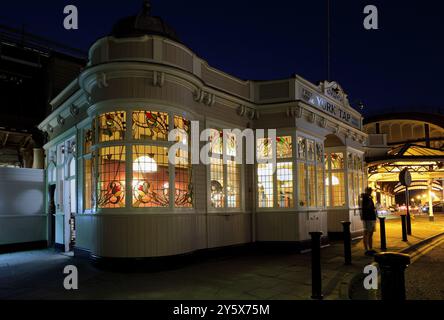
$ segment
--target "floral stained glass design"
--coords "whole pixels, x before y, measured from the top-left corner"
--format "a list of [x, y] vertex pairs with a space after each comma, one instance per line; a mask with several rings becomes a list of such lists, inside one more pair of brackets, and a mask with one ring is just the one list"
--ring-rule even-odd
[[125, 146], [114, 146], [110, 147], [101, 148], [99, 153], [98, 182], [98, 195], [97, 204], [99, 208], [113, 208], [122, 207], [126, 204], [124, 203], [125, 193]]
[[211, 183], [210, 187], [211, 195], [210, 194], [211, 200], [211, 206], [214, 208], [225, 208], [225, 201], [224, 178], [224, 168], [222, 160], [220, 159], [211, 158], [210, 171], [210, 179]]
[[119, 140], [123, 140], [125, 136], [126, 124], [126, 113], [122, 111], [117, 111], [115, 112], [111, 112], [103, 114], [99, 116], [99, 132], [100, 142], [112, 141]]
[[175, 194], [174, 203], [175, 207], [192, 207], [193, 199], [193, 194], [192, 173], [189, 156], [189, 153], [178, 150], [176, 157], [175, 168]]
[[139, 146], [133, 146], [133, 181], [132, 179], [133, 198], [132, 203], [133, 207], [164, 207], [169, 206], [169, 181], [168, 158], [167, 147], [149, 146]]
[[277, 157], [278, 158], [291, 158], [292, 156], [292, 140], [291, 136], [280, 136], [282, 137], [277, 137], [276, 141]]
[[271, 159], [272, 157], [272, 146], [271, 139], [269, 138], [259, 138], [261, 139], [257, 139], [257, 157], [260, 159]]
[[[276, 148], [277, 158], [292, 158], [292, 141], [291, 136], [281, 136], [276, 138]], [[260, 159], [271, 159], [273, 154], [272, 146], [272, 142], [271, 138], [261, 138], [257, 140], [257, 154]]]
[[132, 130], [134, 139], [147, 140], [167, 140], [168, 136], [169, 124], [168, 114], [163, 112], [145, 111], [134, 111], [133, 114], [133, 121]]
[[236, 135], [232, 133], [227, 133], [225, 139], [226, 139], [226, 143], [225, 150], [228, 156], [236, 156]]
[[222, 154], [223, 146], [223, 132], [219, 130], [212, 129], [211, 132], [211, 136], [210, 134], [209, 140], [211, 144], [211, 153], [216, 154]]
[[331, 168], [332, 170], [337, 169], [343, 169], [344, 167], [344, 158], [343, 153], [331, 153], [330, 157], [331, 161]]

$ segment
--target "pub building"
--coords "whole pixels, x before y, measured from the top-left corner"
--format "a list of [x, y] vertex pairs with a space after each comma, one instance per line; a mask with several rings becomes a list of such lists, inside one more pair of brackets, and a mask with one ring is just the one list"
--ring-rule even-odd
[[[264, 81], [242, 80], [212, 67], [181, 42], [172, 28], [160, 18], [152, 15], [147, 1], [138, 15], [122, 19], [114, 25], [111, 34], [96, 41], [89, 50], [89, 61], [83, 72], [50, 103], [54, 110], [38, 127], [47, 134], [49, 142], [44, 146], [46, 157], [46, 207], [48, 214], [48, 238], [67, 251], [74, 249], [88, 251], [93, 258], [135, 258], [172, 256], [204, 249], [261, 242], [291, 243], [300, 248], [310, 240], [309, 231], [323, 231], [324, 241], [342, 232], [341, 221], [350, 221], [353, 235], [362, 232], [358, 199], [366, 183], [364, 156], [364, 144], [368, 136], [362, 129], [362, 115], [351, 107], [344, 91], [336, 82], [311, 83], [297, 75], [287, 79]], [[232, 135], [224, 141], [221, 130], [225, 128], [276, 129], [276, 171], [267, 163], [248, 165], [234, 163], [236, 136]], [[182, 150], [175, 154], [175, 163], [168, 162], [168, 149], [174, 142], [168, 142], [168, 133], [177, 127], [189, 133], [191, 121], [198, 121], [200, 130], [212, 127], [210, 164], [191, 164], [190, 153]], [[270, 157], [270, 138], [255, 139], [258, 157]], [[223, 150], [230, 156], [225, 165], [219, 157]], [[183, 142], [188, 143], [188, 136], [181, 136]]]

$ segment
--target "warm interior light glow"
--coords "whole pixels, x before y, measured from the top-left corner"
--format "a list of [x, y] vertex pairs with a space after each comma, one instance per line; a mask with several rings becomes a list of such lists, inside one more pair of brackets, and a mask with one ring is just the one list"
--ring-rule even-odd
[[292, 176], [292, 170], [288, 168], [278, 168], [277, 171], [277, 180], [280, 181], [285, 181], [289, 180]]
[[[332, 185], [335, 186], [340, 184], [339, 180], [336, 176], [332, 175]], [[326, 178], [325, 180], [325, 184], [328, 186], [330, 185], [329, 178]]]
[[133, 162], [133, 171], [136, 172], [148, 173], [157, 172], [157, 165], [156, 161], [152, 158], [148, 156], [142, 156], [138, 158]]

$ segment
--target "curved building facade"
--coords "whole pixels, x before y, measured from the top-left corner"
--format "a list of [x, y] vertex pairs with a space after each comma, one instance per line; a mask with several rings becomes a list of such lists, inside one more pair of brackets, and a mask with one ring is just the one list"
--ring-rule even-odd
[[[352, 221], [352, 231], [358, 233], [362, 230], [357, 199], [365, 184], [363, 146], [368, 136], [362, 129], [362, 116], [351, 107], [343, 90], [336, 82], [326, 82], [315, 85], [298, 76], [275, 81], [247, 81], [236, 78], [212, 67], [179, 41], [174, 31], [159, 18], [151, 16], [148, 6], [139, 15], [122, 20], [116, 24], [111, 35], [98, 40], [89, 50], [89, 63], [80, 76], [52, 101], [54, 110], [40, 125], [40, 129], [48, 133], [49, 141], [45, 146], [48, 191], [47, 204], [49, 231], [55, 242], [69, 250], [73, 247], [89, 251], [93, 256], [103, 258], [123, 257], [130, 258], [170, 256], [204, 249], [258, 242], [306, 242], [310, 231], [322, 231], [324, 235], [342, 231], [341, 220]], [[236, 162], [238, 136], [233, 135], [223, 140], [223, 129], [276, 129], [276, 170], [271, 170], [267, 164], [241, 164]], [[199, 148], [210, 142], [210, 163], [193, 164], [191, 160], [191, 137], [193, 126], [198, 125], [198, 136], [206, 129], [212, 129], [206, 140], [200, 142]], [[258, 157], [269, 155], [270, 137], [253, 138]], [[188, 150], [175, 153], [173, 162], [167, 161], [173, 143], [167, 139], [171, 134], [188, 146]], [[229, 157], [225, 162], [220, 158], [223, 149]], [[182, 135], [174, 134], [173, 129], [181, 129]]]

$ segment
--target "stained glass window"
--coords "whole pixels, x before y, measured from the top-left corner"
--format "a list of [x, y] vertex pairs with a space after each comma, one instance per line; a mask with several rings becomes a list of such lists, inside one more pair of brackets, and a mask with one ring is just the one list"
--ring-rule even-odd
[[309, 207], [315, 207], [316, 205], [316, 194], [317, 193], [316, 186], [316, 170], [314, 165], [312, 164], [308, 164], [308, 193]]
[[281, 136], [276, 138], [277, 143], [276, 141], [277, 158], [290, 158], [293, 156], [292, 153], [292, 140], [291, 136]]
[[299, 161], [298, 166], [298, 198], [299, 206], [302, 207], [307, 206], [306, 181], [306, 172], [307, 174], [306, 168], [306, 164]]
[[283, 208], [288, 208], [293, 207], [293, 162], [278, 162], [277, 165], [277, 189], [278, 203], [278, 207]]
[[[278, 159], [288, 158], [292, 158], [292, 140], [291, 136], [280, 136], [276, 138], [276, 151]], [[260, 159], [271, 159], [273, 154], [272, 147], [271, 138], [258, 138], [257, 141], [257, 154]]]
[[225, 150], [228, 156], [236, 156], [236, 135], [232, 133], [227, 133], [225, 139], [226, 139], [226, 143]]
[[186, 135], [182, 135], [177, 139], [181, 139], [184, 144], [187, 144], [188, 142], [188, 137], [190, 137], [191, 133], [191, 122], [188, 120], [182, 117], [178, 116], [174, 116], [174, 128], [177, 129], [182, 129], [185, 134]]
[[227, 163], [227, 208], [240, 208], [240, 167], [236, 162], [228, 160]]
[[330, 157], [331, 161], [331, 168], [332, 170], [337, 169], [343, 169], [344, 167], [344, 158], [343, 153], [331, 153]]
[[167, 147], [136, 145], [138, 146], [133, 146], [133, 177], [132, 184], [133, 196], [132, 203], [133, 207], [164, 207], [169, 206], [169, 182], [168, 159]]
[[258, 189], [258, 207], [265, 208], [272, 208], [274, 203], [273, 194], [274, 196], [273, 183], [273, 164], [269, 163], [263, 164], [258, 164], [257, 170], [258, 186], [257, 191]]
[[192, 173], [189, 156], [189, 153], [178, 149], [176, 156], [175, 165], [175, 196], [174, 203], [175, 207], [192, 207], [193, 199], [193, 194]]
[[225, 208], [225, 201], [224, 178], [224, 173], [223, 160], [221, 159], [210, 158], [210, 188], [211, 206], [214, 208]]
[[123, 207], [125, 204], [124, 200], [125, 198], [125, 146], [113, 146], [111, 147], [107, 147], [101, 148], [99, 152], [98, 175], [98, 195], [97, 204], [99, 208], [114, 208]]
[[[241, 204], [240, 191], [241, 172], [240, 166], [233, 161], [236, 154], [236, 135], [232, 133], [225, 133], [225, 138], [223, 131], [212, 129], [210, 137], [211, 147], [211, 154], [216, 157], [210, 159], [210, 200], [212, 208], [240, 208]], [[229, 157], [225, 165], [223, 159], [217, 159], [222, 153], [225, 147], [225, 152]]]
[[168, 114], [163, 112], [147, 111], [134, 111], [133, 114], [133, 121], [132, 136], [134, 139], [147, 140], [167, 140], [169, 127], [168, 122]]
[[325, 191], [324, 180], [323, 167], [318, 165], [317, 167], [316, 184], [317, 195], [317, 199], [316, 203], [317, 207], [323, 207], [324, 205], [324, 189]]
[[123, 140], [125, 136], [126, 124], [126, 113], [122, 111], [117, 111], [115, 112], [111, 112], [100, 115], [98, 119], [99, 125], [99, 141], [102, 142], [119, 140]]
[[92, 159], [84, 159], [83, 163], [84, 169], [84, 210], [89, 210], [93, 208], [92, 204], [93, 202], [93, 179], [92, 181], [93, 177], [92, 171], [93, 173], [93, 169], [92, 167], [93, 163]]
[[261, 139], [257, 139], [257, 157], [260, 159], [271, 159], [272, 157], [272, 146], [271, 139], [269, 138], [259, 138]]

